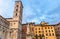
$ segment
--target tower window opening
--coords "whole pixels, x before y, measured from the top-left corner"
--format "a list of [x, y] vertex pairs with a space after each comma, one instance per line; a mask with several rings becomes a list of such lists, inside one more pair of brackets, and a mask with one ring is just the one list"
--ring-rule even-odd
[[17, 17], [17, 12], [16, 15]]
[[15, 7], [20, 7], [18, 5]]
[[18, 9], [15, 10], [18, 11]]

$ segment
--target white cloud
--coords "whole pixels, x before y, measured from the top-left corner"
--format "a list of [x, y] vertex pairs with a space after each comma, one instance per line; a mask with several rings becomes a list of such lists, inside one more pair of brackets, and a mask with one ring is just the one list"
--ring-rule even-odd
[[35, 15], [36, 15], [33, 11], [33, 9], [29, 6], [25, 6], [23, 10], [23, 22], [24, 20], [27, 21], [27, 19]]
[[13, 5], [13, 1], [11, 0], [0, 0], [0, 15], [2, 15], [4, 17], [11, 17], [12, 15], [13, 7], [12, 9]]
[[5, 4], [4, 0], [0, 0], [0, 15], [4, 16], [6, 9], [6, 2]]
[[32, 22], [38, 22], [38, 20], [39, 19], [35, 18], [30, 21]]
[[38, 18], [41, 20], [45, 20], [46, 19], [46, 15], [43, 15]]
[[40, 21], [38, 18], [35, 18], [27, 20], [27, 22], [33, 22], [37, 24], [41, 22]]

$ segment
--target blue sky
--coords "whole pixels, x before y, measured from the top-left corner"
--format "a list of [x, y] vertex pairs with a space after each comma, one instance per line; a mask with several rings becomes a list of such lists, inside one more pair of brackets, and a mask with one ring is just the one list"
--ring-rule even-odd
[[[60, 0], [21, 0], [23, 4], [24, 8], [23, 9], [23, 18], [21, 19], [23, 19], [22, 23], [31, 22], [40, 23], [41, 21], [45, 21], [51, 24], [54, 24], [60, 22]], [[11, 17], [13, 16], [14, 6], [15, 0], [0, 0], [0, 15], [1, 15], [6, 18]]]

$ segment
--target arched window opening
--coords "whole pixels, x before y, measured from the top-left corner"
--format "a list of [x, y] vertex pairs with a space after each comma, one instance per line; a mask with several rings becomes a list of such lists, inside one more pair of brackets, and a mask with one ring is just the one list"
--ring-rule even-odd
[[16, 15], [17, 17], [17, 12]]

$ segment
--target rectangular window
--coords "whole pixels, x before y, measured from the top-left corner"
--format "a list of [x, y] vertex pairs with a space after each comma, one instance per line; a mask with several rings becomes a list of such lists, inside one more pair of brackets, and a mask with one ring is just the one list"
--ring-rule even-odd
[[44, 33], [44, 31], [41, 32]]
[[46, 31], [47, 33], [47, 30]]
[[52, 30], [52, 27], [51, 28]]
[[41, 29], [43, 30], [43, 26]]
[[48, 29], [50, 29], [49, 26]]
[[40, 31], [40, 28], [39, 29]]
[[54, 32], [52, 35], [54, 36]]
[[50, 30], [49, 31], [50, 33]]
[[45, 35], [48, 36], [48, 34]]
[[47, 27], [44, 28], [47, 29]]
[[38, 32], [41, 33], [41, 31]]
[[37, 28], [34, 29], [37, 30]]
[[51, 36], [51, 33], [48, 35]]
[[52, 31], [53, 33], [53, 30]]

